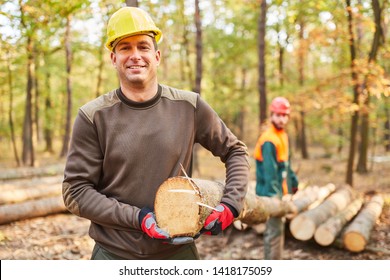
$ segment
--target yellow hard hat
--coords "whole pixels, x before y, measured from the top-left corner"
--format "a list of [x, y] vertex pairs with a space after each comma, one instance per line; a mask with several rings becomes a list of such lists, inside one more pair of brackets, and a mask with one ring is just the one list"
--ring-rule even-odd
[[130, 36], [140, 34], [153, 34], [157, 43], [162, 40], [162, 34], [161, 29], [157, 28], [155, 24], [149, 15], [143, 10], [139, 8], [133, 7], [123, 7], [114, 13], [109, 20], [107, 27], [107, 36], [108, 38], [105, 45], [108, 50], [113, 51], [116, 44], [120, 39]]

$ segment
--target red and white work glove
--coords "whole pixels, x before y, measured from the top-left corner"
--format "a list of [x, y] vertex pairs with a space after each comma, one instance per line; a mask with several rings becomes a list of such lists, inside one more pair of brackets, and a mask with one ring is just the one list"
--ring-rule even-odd
[[220, 203], [207, 218], [204, 223], [204, 227], [202, 230], [205, 234], [212, 235], [217, 235], [223, 231], [225, 229], [233, 222], [234, 218], [233, 210], [235, 212], [236, 212], [234, 208], [229, 205], [222, 203]]
[[154, 239], [161, 239], [164, 243], [176, 245], [179, 245], [191, 243], [195, 240], [191, 237], [180, 237], [170, 238], [169, 234], [165, 231], [158, 227], [155, 216], [151, 209], [145, 207], [140, 210], [139, 216], [139, 221], [142, 231], [146, 233], [150, 237]]

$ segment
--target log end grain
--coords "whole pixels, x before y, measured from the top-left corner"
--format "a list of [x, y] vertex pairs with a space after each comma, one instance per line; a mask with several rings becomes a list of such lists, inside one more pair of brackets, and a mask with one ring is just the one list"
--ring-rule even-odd
[[308, 218], [303, 215], [297, 215], [290, 223], [290, 231], [294, 237], [295, 238], [302, 241], [306, 241], [312, 238], [314, 234], [316, 229], [316, 225], [315, 224], [312, 220]]
[[348, 250], [352, 252], [360, 252], [364, 250], [366, 246], [367, 242], [367, 241], [360, 233], [351, 231], [343, 235], [343, 241], [344, 247]]
[[193, 188], [196, 186], [189, 183], [188, 179], [175, 177], [167, 180], [160, 186], [156, 196], [154, 207], [155, 208], [156, 218], [158, 226], [170, 234], [171, 237], [184, 236], [194, 236], [201, 229], [203, 225], [199, 223], [200, 217], [200, 208], [197, 202], [201, 202], [201, 198], [196, 189]]
[[335, 236], [325, 227], [321, 227], [321, 226], [315, 231], [314, 238], [317, 243], [322, 246], [327, 246], [331, 245], [334, 241], [335, 240]]

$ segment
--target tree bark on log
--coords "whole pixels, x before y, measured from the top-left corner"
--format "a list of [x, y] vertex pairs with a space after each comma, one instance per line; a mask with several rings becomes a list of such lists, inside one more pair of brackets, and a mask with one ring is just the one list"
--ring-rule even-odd
[[54, 184], [56, 185], [42, 186], [25, 188], [21, 189], [17, 189], [5, 190], [0, 193], [0, 205], [5, 204], [17, 203], [25, 201], [32, 200], [45, 197], [59, 196], [62, 192], [62, 187], [58, 184]]
[[64, 169], [64, 165], [62, 164], [55, 164], [57, 165], [53, 165], [44, 167], [25, 167], [16, 169], [4, 170], [4, 171], [0, 173], [0, 180], [11, 180], [18, 179], [35, 177], [44, 176], [50, 176], [59, 175], [63, 174]]
[[50, 197], [37, 200], [33, 200], [21, 203], [0, 206], [0, 224], [4, 224], [19, 220], [33, 218], [47, 215], [57, 213], [65, 212], [66, 208], [63, 201], [62, 195], [60, 196]]
[[345, 187], [337, 190], [326, 199], [320, 205], [315, 208], [305, 211], [300, 214], [293, 219], [290, 224], [290, 231], [296, 239], [304, 241], [308, 240], [313, 237], [314, 234], [317, 227], [324, 222], [329, 218], [333, 216], [338, 212], [345, 208], [350, 202], [353, 198], [353, 193], [351, 187]]
[[314, 238], [317, 243], [323, 246], [328, 246], [332, 244], [340, 233], [345, 225], [354, 218], [361, 208], [363, 203], [363, 198], [357, 198], [350, 204], [344, 209], [335, 216], [331, 217], [324, 223], [319, 226], [315, 232]]
[[[322, 187], [314, 186], [310, 186], [297, 192], [292, 198], [292, 200], [281, 200], [277, 198], [261, 197], [254, 198], [250, 191], [254, 192], [254, 187], [250, 184], [248, 193], [244, 202], [244, 207], [240, 215], [236, 220], [235, 228], [239, 230], [244, 230], [249, 226], [254, 226], [265, 222], [270, 217], [279, 217], [286, 216], [286, 218], [291, 219], [298, 214], [302, 212], [320, 201], [322, 202], [330, 193], [334, 192], [335, 188], [336, 188], [334, 184], [328, 184]], [[255, 215], [256, 212], [262, 211], [265, 213], [259, 213]]]
[[364, 250], [369, 240], [371, 233], [371, 231], [380, 215], [381, 214], [384, 202], [382, 195], [376, 195], [371, 198], [369, 202], [365, 204], [363, 208], [345, 230], [343, 234], [343, 241], [344, 247], [348, 250], [352, 252], [360, 252]]
[[293, 197], [292, 206], [292, 212], [297, 214], [302, 212], [308, 209], [314, 208], [326, 199], [330, 194], [334, 192], [336, 188], [334, 184], [328, 184], [322, 187], [314, 186], [310, 186], [301, 191], [298, 191]]

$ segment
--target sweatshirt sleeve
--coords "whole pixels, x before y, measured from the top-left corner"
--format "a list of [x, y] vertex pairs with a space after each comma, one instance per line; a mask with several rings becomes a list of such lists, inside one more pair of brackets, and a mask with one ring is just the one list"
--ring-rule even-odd
[[64, 202], [68, 210], [74, 214], [88, 219], [95, 223], [108, 227], [121, 230], [132, 228], [140, 229], [138, 219], [140, 208], [122, 203], [99, 192], [98, 187], [101, 176], [103, 159], [103, 155], [99, 141], [97, 130], [92, 122], [80, 110], [74, 124], [70, 146], [64, 173], [64, 177], [62, 189]]
[[246, 145], [237, 139], [237, 138], [227, 127], [212, 108], [198, 96], [195, 121], [196, 137], [196, 141], [211, 152], [215, 156], [219, 157], [225, 165], [226, 170], [225, 187], [224, 194], [221, 201], [228, 204], [234, 208], [237, 212], [236, 214], [240, 213], [242, 209], [244, 199], [246, 194], [249, 177], [249, 168], [248, 153]]

